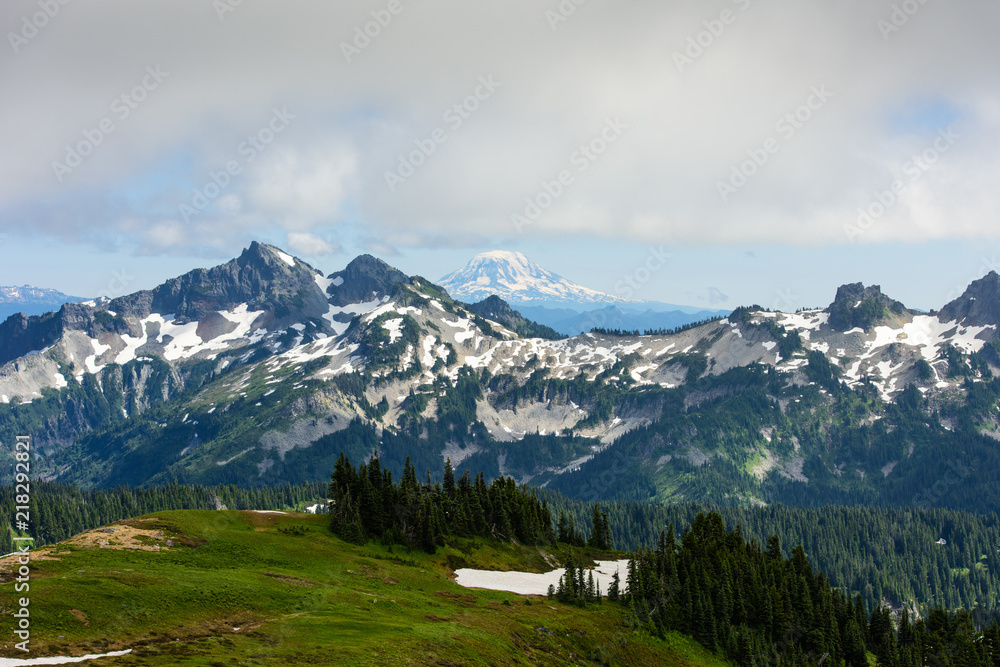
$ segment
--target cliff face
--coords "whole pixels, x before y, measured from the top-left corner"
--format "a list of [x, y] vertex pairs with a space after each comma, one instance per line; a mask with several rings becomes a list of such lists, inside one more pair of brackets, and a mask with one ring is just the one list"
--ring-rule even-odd
[[875, 326], [888, 323], [893, 317], [902, 315], [907, 310], [903, 304], [884, 295], [878, 285], [864, 287], [861, 283], [845, 284], [838, 288], [835, 299], [827, 309], [830, 315], [829, 320], [830, 327], [837, 331], [844, 332], [856, 328], [860, 328], [867, 332]]
[[962, 295], [942, 308], [938, 315], [942, 321], [956, 321], [962, 324], [978, 326], [1000, 325], [1000, 276], [994, 270], [984, 277], [971, 283]]

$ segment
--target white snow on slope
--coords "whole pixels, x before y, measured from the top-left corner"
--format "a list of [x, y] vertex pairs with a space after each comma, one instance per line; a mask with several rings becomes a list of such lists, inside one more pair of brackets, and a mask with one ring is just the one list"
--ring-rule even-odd
[[[102, 345], [97, 339], [91, 339], [91, 343], [96, 354], [86, 357], [84, 364], [88, 373], [95, 374], [104, 368], [104, 365], [97, 366], [95, 362], [97, 358], [112, 348], [110, 345]], [[82, 373], [77, 375], [79, 380], [82, 376]]]
[[339, 322], [333, 319], [333, 315], [343, 314], [358, 315], [368, 313], [379, 306], [380, 300], [376, 299], [372, 301], [353, 304], [341, 307], [329, 305], [327, 313], [322, 316], [331, 326], [338, 336], [343, 334], [349, 327], [349, 322]]
[[395, 318], [393, 319], [385, 320], [382, 324], [383, 328], [389, 332], [390, 342], [391, 344], [402, 337], [401, 327], [403, 320], [402, 318]]
[[[199, 322], [190, 322], [185, 324], [163, 321], [157, 341], [162, 342], [165, 335], [173, 338], [164, 346], [163, 357], [169, 361], [191, 357], [203, 351], [225, 350], [229, 343], [248, 336], [255, 320], [266, 311], [248, 311], [248, 304], [242, 304], [231, 311], [217, 311], [227, 320], [237, 325], [233, 331], [207, 341], [203, 340], [197, 333]], [[155, 314], [146, 319], [153, 322], [155, 318], [162, 320], [161, 316]]]
[[987, 329], [995, 329], [995, 325], [961, 327], [955, 322], [942, 323], [936, 316], [919, 315], [899, 329], [884, 326], [874, 327], [875, 339], [864, 344], [869, 350], [861, 359], [870, 358], [882, 347], [895, 343], [921, 348], [921, 354], [925, 360], [932, 361], [938, 356], [942, 347], [949, 342], [967, 354], [981, 350], [986, 341], [976, 337]]

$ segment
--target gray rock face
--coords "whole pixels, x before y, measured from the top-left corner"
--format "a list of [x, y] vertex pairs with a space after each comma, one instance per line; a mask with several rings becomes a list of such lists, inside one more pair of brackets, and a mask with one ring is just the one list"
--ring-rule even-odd
[[1000, 325], [1000, 276], [994, 270], [984, 277], [971, 283], [964, 293], [958, 298], [949, 303], [941, 309], [939, 316], [942, 321], [957, 321], [963, 324], [979, 326]]
[[[297, 265], [292, 267], [264, 245], [255, 242], [236, 259], [209, 269], [199, 269], [168, 281], [153, 290], [150, 305], [152, 312], [177, 315], [177, 319], [198, 320], [210, 313], [228, 309], [247, 302], [251, 307], [272, 310], [280, 308], [288, 298], [292, 298], [303, 290], [309, 291], [315, 284], [311, 269]], [[129, 300], [129, 305], [122, 304], [122, 308], [139, 313], [143, 309], [145, 296], [140, 293], [111, 302], [111, 309], [116, 310], [117, 301]]]
[[527, 337], [534, 337], [552, 339], [559, 339], [565, 337], [550, 328], [527, 319], [514, 309], [505, 301], [496, 295], [492, 295], [480, 302], [468, 305], [469, 310], [483, 318], [499, 323], [512, 330]]
[[58, 313], [51, 313], [40, 316], [28, 316], [21, 313], [16, 313], [0, 324], [0, 364], [6, 363], [22, 356], [34, 350], [42, 349], [52, 344], [61, 337], [63, 330], [62, 321]]
[[902, 315], [907, 311], [903, 304], [888, 297], [882, 293], [878, 285], [864, 287], [862, 283], [851, 283], [839, 287], [835, 299], [827, 309], [830, 315], [829, 324], [834, 330], [842, 332], [857, 328], [869, 331], [875, 326], [884, 323], [889, 317]]
[[392, 294], [397, 285], [410, 279], [405, 274], [372, 256], [366, 254], [356, 258], [343, 270], [327, 276], [335, 282], [328, 289], [329, 302], [333, 305], [341, 307], [356, 303], [369, 301]]
[[105, 334], [142, 336], [138, 321], [154, 313], [174, 315], [177, 322], [199, 321], [216, 313], [246, 303], [254, 310], [265, 310], [269, 321], [280, 323], [306, 317], [320, 318], [327, 309], [326, 300], [315, 280], [316, 274], [312, 268], [299, 262], [291, 265], [282, 258], [279, 250], [254, 242], [238, 258], [209, 269], [198, 269], [168, 281], [152, 290], [144, 290], [114, 299], [97, 309], [91, 302], [64, 304], [58, 312], [37, 316], [15, 315], [0, 325], [0, 365], [51, 345], [68, 331], [83, 331], [93, 338]]

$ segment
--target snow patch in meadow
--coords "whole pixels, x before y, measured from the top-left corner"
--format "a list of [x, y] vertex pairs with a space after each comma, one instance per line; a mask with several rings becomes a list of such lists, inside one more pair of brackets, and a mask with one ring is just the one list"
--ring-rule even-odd
[[[455, 571], [457, 583], [463, 587], [512, 592], [521, 595], [546, 595], [549, 585], [558, 588], [559, 580], [565, 573], [565, 568], [561, 568], [544, 573], [531, 573], [515, 571], [506, 572], [488, 571], [462, 568]], [[606, 593], [616, 570], [619, 572], [620, 586], [622, 591], [626, 590], [626, 573], [629, 560], [597, 561], [593, 570], [595, 583], [600, 584], [602, 592]]]
[[38, 665], [58, 665], [83, 662], [104, 657], [116, 657], [126, 655], [132, 652], [132, 649], [127, 649], [101, 654], [87, 654], [83, 656], [76, 657], [56, 656], [25, 659], [25, 660], [6, 658], [0, 658], [0, 667], [8, 667]]
[[364, 320], [366, 322], [371, 322], [379, 316], [394, 310], [394, 302], [389, 302], [381, 305], [365, 315]]

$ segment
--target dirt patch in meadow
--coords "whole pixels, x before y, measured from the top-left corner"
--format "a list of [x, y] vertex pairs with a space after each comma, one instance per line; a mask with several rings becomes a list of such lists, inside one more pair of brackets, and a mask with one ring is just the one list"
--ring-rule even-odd
[[71, 614], [79, 620], [84, 626], [88, 626], [88, 628], [90, 624], [85, 613], [75, 609], [70, 609], [69, 612]]
[[[152, 517], [143, 519], [136, 519], [117, 522], [108, 526], [84, 532], [54, 545], [50, 545], [30, 550], [27, 554], [32, 562], [52, 560], [60, 560], [61, 550], [67, 546], [92, 549], [104, 548], [122, 550], [130, 549], [156, 552], [180, 544], [191, 546], [188, 542], [174, 536], [167, 535], [156, 526], [140, 527], [159, 519]], [[17, 570], [22, 554], [15, 553], [0, 559], [0, 573], [9, 573]]]
[[155, 526], [146, 528], [138, 527], [160, 519], [152, 517], [143, 519], [123, 521], [76, 535], [59, 544], [64, 545], [85, 548], [102, 548], [124, 550], [158, 551], [175, 546], [177, 540], [167, 535]]

